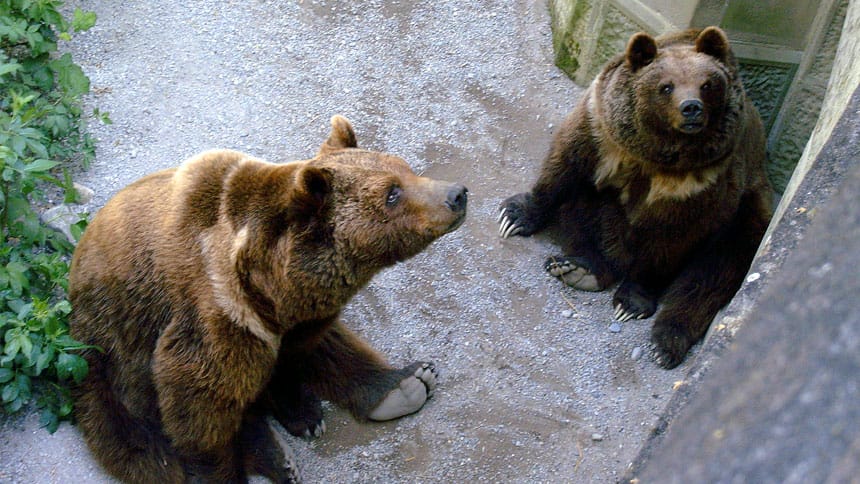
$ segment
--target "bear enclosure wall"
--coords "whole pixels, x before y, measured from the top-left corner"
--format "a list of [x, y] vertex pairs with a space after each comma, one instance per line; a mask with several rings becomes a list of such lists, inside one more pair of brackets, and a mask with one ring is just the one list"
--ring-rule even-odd
[[823, 0], [816, 2], [799, 0], [549, 0], [556, 64], [578, 83], [584, 85], [590, 82], [610, 58], [624, 49], [630, 36], [640, 30], [656, 35], [683, 29], [718, 25], [727, 32], [739, 62], [745, 88], [759, 111], [768, 134], [768, 173], [776, 192], [783, 193], [802, 154], [820, 113], [850, 0]]

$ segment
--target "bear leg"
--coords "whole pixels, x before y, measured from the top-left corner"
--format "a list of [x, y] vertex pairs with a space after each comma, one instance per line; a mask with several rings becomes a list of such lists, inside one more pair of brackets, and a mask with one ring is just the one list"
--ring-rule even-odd
[[713, 237], [704, 249], [695, 254], [662, 296], [663, 308], [658, 315], [652, 330], [653, 357], [658, 364], [667, 369], [675, 368], [683, 361], [689, 349], [704, 336], [717, 312], [730, 301], [743, 282], [768, 223], [770, 217], [768, 194], [747, 193], [742, 199], [736, 218], [724, 229]]
[[505, 238], [515, 235], [527, 236], [542, 230], [553, 216], [561, 204], [578, 197], [582, 196], [582, 192], [591, 190], [593, 175], [598, 154], [585, 102], [585, 96], [556, 132], [550, 150], [542, 165], [539, 177], [529, 192], [517, 194], [506, 199], [500, 204], [498, 218], [500, 237]]
[[576, 200], [560, 205], [557, 218], [557, 233], [552, 236], [564, 249], [564, 256], [554, 256], [547, 259], [544, 264], [544, 269], [552, 275], [559, 278], [566, 284], [579, 290], [590, 291], [601, 291], [612, 285], [623, 272], [624, 262], [617, 260], [618, 250], [604, 239], [617, 240], [607, 227], [614, 231], [626, 225], [626, 221], [621, 217], [614, 201], [605, 194], [589, 189], [583, 189]]
[[89, 349], [85, 354], [89, 364], [89, 374], [82, 384], [73, 390], [75, 398], [75, 417], [93, 454], [109, 473], [125, 482], [144, 483], [154, 482], [179, 484], [186, 481], [186, 473], [181, 462], [165, 436], [156, 427], [132, 416], [115, 393], [105, 371], [108, 355]]
[[276, 483], [299, 483], [301, 479], [295, 456], [287, 442], [282, 439], [266, 419], [260, 415], [247, 415], [240, 434], [240, 447], [243, 454], [244, 466], [247, 473], [261, 475]]
[[309, 385], [316, 395], [347, 409], [359, 420], [387, 420], [418, 411], [433, 394], [436, 384], [436, 370], [432, 363], [417, 362], [402, 369], [396, 369], [387, 364], [381, 356], [339, 322], [335, 322], [312, 352], [304, 360], [303, 365], [307, 372]]

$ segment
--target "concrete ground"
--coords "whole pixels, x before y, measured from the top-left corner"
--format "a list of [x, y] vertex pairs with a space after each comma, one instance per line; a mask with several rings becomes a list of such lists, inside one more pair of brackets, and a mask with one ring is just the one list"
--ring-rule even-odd
[[[628, 322], [612, 333], [611, 293], [578, 293], [542, 272], [542, 260], [558, 251], [546, 238], [498, 238], [495, 211], [502, 198], [530, 187], [553, 132], [583, 91], [553, 66], [548, 13], [544, 1], [467, 0], [413, 1], [179, 1], [169, 0], [111, 2], [88, 0], [67, 2], [98, 13], [97, 26], [64, 45], [91, 78], [93, 94], [87, 104], [108, 112], [115, 123], [90, 127], [99, 140], [95, 163], [75, 178], [97, 192], [92, 203], [78, 209], [94, 212], [120, 188], [147, 173], [177, 164], [197, 151], [218, 147], [239, 149], [273, 162], [311, 157], [328, 132], [328, 118], [338, 112], [353, 120], [361, 147], [398, 154], [425, 175], [462, 183], [470, 189], [469, 217], [460, 230], [439, 240], [424, 253], [379, 275], [345, 310], [342, 319], [397, 365], [424, 358], [435, 361], [442, 375], [435, 397], [418, 413], [390, 423], [361, 424], [339, 409], [326, 407], [327, 433], [315, 441], [289, 438], [307, 482], [614, 482], [625, 473], [699, 349], [677, 370], [663, 371], [644, 355], [651, 321]], [[65, 423], [54, 436], [39, 428], [37, 414], [3, 418], [0, 428], [0, 483], [111, 482], [91, 457], [75, 427]]]

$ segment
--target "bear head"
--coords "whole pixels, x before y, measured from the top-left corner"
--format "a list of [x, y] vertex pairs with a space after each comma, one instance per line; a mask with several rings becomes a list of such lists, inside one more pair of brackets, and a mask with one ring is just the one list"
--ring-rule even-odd
[[626, 49], [626, 62], [632, 72], [637, 76], [636, 89], [637, 104], [650, 107], [643, 111], [643, 121], [656, 129], [690, 135], [698, 134], [706, 129], [711, 121], [721, 117], [729, 98], [728, 93], [732, 77], [726, 65], [730, 50], [727, 38], [719, 28], [709, 27], [698, 34], [692, 46], [669, 46], [659, 49], [654, 38], [645, 33], [638, 33], [631, 38]]
[[690, 30], [655, 38], [646, 33], [637, 33], [630, 38], [625, 51], [607, 70], [604, 81], [607, 88], [603, 95], [603, 101], [609, 108], [613, 134], [631, 151], [640, 155], [644, 158], [669, 165], [678, 163], [679, 153], [687, 153], [688, 163], [706, 163], [725, 154], [734, 133], [739, 127], [745, 95], [737, 72], [738, 68], [727, 38], [723, 31], [716, 27], [709, 27], [703, 30]]
[[242, 291], [259, 314], [269, 321], [304, 320], [331, 316], [379, 270], [417, 254], [437, 238], [458, 228], [466, 216], [467, 189], [461, 185], [417, 176], [400, 157], [358, 148], [353, 128], [348, 120], [334, 115], [330, 135], [313, 159], [282, 164], [274, 164], [251, 160], [241, 163], [227, 179], [221, 202], [221, 212], [230, 228], [231, 251], [229, 257]]

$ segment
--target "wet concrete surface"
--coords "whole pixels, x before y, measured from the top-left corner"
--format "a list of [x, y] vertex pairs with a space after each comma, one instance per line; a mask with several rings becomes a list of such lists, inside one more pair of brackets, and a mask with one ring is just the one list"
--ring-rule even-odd
[[[203, 1], [101, 2], [70, 2], [69, 6], [95, 10], [99, 17], [96, 27], [65, 45], [93, 81], [89, 105], [108, 112], [115, 124], [91, 126], [100, 141], [94, 164], [75, 178], [96, 191], [94, 202], [83, 208], [94, 213], [116, 190], [149, 172], [172, 166], [204, 148], [237, 148], [273, 162], [311, 157], [326, 135], [330, 116], [339, 112], [354, 121], [360, 147], [396, 153], [425, 175], [462, 183], [470, 189], [467, 223], [414, 258], [381, 273], [343, 312], [343, 320], [398, 366], [420, 359], [434, 361], [441, 372], [436, 396], [417, 414], [387, 423], [358, 423], [342, 410], [326, 406], [327, 434], [313, 441], [287, 437], [309, 482], [615, 482], [634, 458], [690, 362], [666, 372], [644, 355], [634, 360], [634, 349], [646, 349], [651, 320], [624, 323], [618, 333], [611, 332], [611, 293], [576, 293], [542, 271], [543, 260], [559, 251], [546, 237], [499, 239], [495, 214], [500, 200], [531, 186], [554, 131], [583, 91], [553, 66], [549, 18], [545, 3], [484, 0], [424, 2]], [[35, 413], [3, 420], [0, 482], [111, 482], [92, 460], [76, 428], [65, 423], [53, 437], [38, 427]]]

